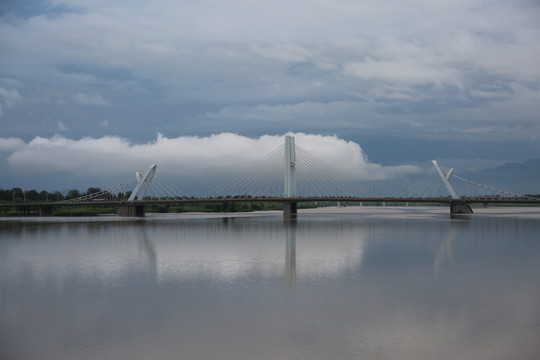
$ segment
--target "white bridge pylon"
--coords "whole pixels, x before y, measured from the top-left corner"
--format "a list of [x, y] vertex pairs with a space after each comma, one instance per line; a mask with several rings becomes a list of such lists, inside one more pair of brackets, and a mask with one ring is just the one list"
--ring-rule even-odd
[[295, 141], [295, 137], [287, 135], [285, 138], [285, 154], [284, 158], [285, 166], [285, 173], [284, 196], [286, 198], [291, 198], [296, 197], [296, 164]]
[[456, 200], [460, 199], [460, 197], [456, 192], [450, 183], [449, 180], [452, 175], [454, 171], [454, 168], [450, 169], [447, 173], [441, 168], [436, 160], [432, 160], [432, 162], [434, 166], [439, 174], [443, 182], [450, 194], [452, 198], [452, 199]]
[[152, 164], [149, 170], [146, 174], [139, 173], [141, 172], [136, 172], [136, 178], [138, 183], [134, 190], [128, 199], [128, 201], [134, 201], [138, 199], [143, 199], [149, 187], [152, 180], [158, 164]]

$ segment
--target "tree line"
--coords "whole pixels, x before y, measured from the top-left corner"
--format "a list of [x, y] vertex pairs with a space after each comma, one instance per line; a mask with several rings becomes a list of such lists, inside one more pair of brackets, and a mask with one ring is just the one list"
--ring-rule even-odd
[[[25, 190], [18, 188], [6, 189], [0, 188], [0, 202], [4, 203], [9, 202], [23, 203], [26, 202], [56, 202], [78, 198], [82, 196], [90, 195], [102, 192], [102, 190], [98, 187], [89, 187], [86, 192], [82, 192], [76, 189], [69, 190], [65, 195], [59, 191], [49, 192], [45, 190], [39, 192], [36, 190]], [[127, 199], [130, 195], [131, 191], [125, 192], [126, 193], [121, 192], [114, 194], [104, 194], [103, 197], [108, 199], [115, 200]]]

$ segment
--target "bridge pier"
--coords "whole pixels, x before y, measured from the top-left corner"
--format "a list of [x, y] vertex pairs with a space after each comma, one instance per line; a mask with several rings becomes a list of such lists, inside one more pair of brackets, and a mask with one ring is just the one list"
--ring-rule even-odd
[[42, 217], [49, 217], [53, 216], [53, 213], [54, 207], [50, 206], [42, 206], [40, 207], [39, 208], [39, 216]]
[[145, 212], [144, 205], [121, 205], [118, 210], [117, 212], [117, 216], [132, 217], [143, 217], [145, 216]]
[[471, 214], [474, 212], [473, 211], [469, 204], [460, 202], [451, 202], [450, 205], [450, 213], [451, 215], [460, 214]]
[[297, 214], [297, 202], [293, 201], [286, 201], [284, 202], [283, 203], [283, 211], [284, 219], [287, 219], [296, 218]]
[[25, 216], [29, 216], [31, 212], [31, 210], [29, 206], [25, 206], [19, 205], [20, 206], [16, 206], [15, 209], [16, 212], [20, 212], [24, 213]]

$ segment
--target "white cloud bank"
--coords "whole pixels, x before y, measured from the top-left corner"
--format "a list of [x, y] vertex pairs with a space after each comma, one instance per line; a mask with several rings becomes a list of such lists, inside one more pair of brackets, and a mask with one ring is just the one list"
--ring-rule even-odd
[[27, 144], [19, 138], [13, 137], [9, 137], [11, 138], [0, 138], [0, 152], [5, 152], [12, 153], [22, 149], [26, 147]]
[[[4, 159], [13, 173], [57, 176], [60, 183], [64, 175], [74, 179], [81, 179], [112, 182], [104, 185], [113, 185], [129, 179], [135, 171], [145, 170], [153, 163], [158, 164], [158, 175], [181, 182], [183, 178], [188, 177], [192, 179], [227, 176], [237, 173], [258, 161], [283, 144], [285, 138], [280, 135], [265, 135], [258, 138], [250, 138], [230, 133], [223, 133], [205, 137], [185, 137], [169, 138], [159, 134], [154, 141], [144, 144], [135, 144], [122, 137], [108, 136], [97, 138], [86, 137], [76, 140], [57, 135], [50, 138], [37, 137], [27, 143], [17, 138], [0, 139], [0, 145], [5, 155]], [[352, 178], [360, 180], [382, 180], [405, 174], [418, 173], [420, 169], [414, 166], [384, 166], [369, 162], [366, 155], [358, 144], [331, 136], [326, 136], [299, 133], [295, 134], [296, 145]], [[65, 184], [61, 186], [79, 187], [79, 184]]]

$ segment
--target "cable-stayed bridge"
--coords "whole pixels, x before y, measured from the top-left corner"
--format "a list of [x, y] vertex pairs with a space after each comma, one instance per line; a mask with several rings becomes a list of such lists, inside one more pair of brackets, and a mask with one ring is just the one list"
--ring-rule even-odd
[[[473, 212], [470, 205], [474, 203], [491, 204], [533, 204], [540, 205], [540, 199], [501, 190], [469, 180], [454, 174], [454, 169], [444, 170], [434, 159], [432, 170], [427, 172], [421, 179], [403, 187], [403, 193], [392, 195], [379, 195], [350, 176], [326, 163], [296, 144], [293, 136], [286, 136], [284, 144], [275, 149], [263, 158], [239, 173], [228, 181], [210, 191], [204, 196], [191, 196], [178, 190], [156, 176], [157, 165], [152, 165], [146, 173], [137, 172], [134, 179], [95, 193], [60, 202], [0, 204], [0, 211], [12, 208], [29, 213], [36, 210], [41, 216], [51, 216], [55, 208], [77, 206], [119, 206], [118, 215], [125, 216], [144, 216], [146, 206], [158, 204], [259, 202], [282, 203], [285, 217], [297, 215], [297, 203], [329, 202], [388, 203], [430, 203], [445, 204], [449, 206], [451, 214], [469, 214]], [[450, 180], [460, 181], [464, 186], [460, 196]]]

